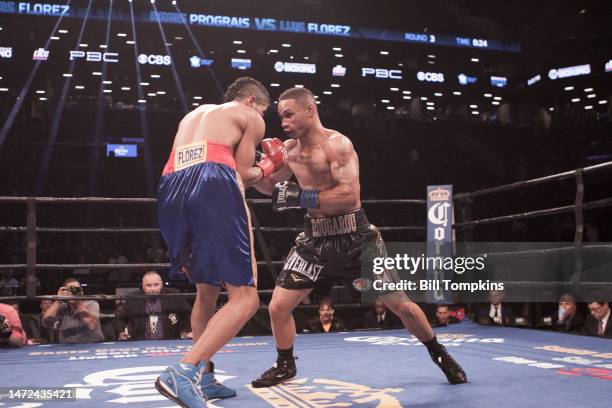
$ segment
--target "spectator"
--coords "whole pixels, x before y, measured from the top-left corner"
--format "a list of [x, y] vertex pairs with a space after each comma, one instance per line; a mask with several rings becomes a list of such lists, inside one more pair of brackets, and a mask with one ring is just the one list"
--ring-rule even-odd
[[609, 303], [599, 299], [600, 300], [588, 302], [588, 306], [591, 314], [587, 316], [582, 332], [588, 335], [604, 337], [612, 337], [612, 323], [610, 317], [611, 313], [610, 310]]
[[83, 235], [83, 236], [80, 237], [80, 242], [77, 242], [76, 247], [76, 252], [73, 248], [72, 252], [75, 252], [80, 254], [86, 256], [86, 258], [89, 258], [89, 256], [95, 253], [95, 252], [90, 242], [87, 237]]
[[559, 300], [559, 304], [558, 313], [552, 316], [553, 327], [556, 331], [569, 332], [579, 332], [584, 325], [585, 320], [583, 316], [577, 312], [577, 305], [573, 296], [569, 294], [563, 294]]
[[10, 346], [11, 347], [21, 347], [25, 345], [27, 341], [27, 337], [24, 331], [17, 312], [12, 306], [0, 303], [0, 347]]
[[364, 314], [363, 328], [376, 328], [385, 329], [402, 327], [402, 322], [394, 313], [390, 311], [382, 301], [376, 301], [373, 306], [373, 308]]
[[20, 312], [20, 305], [18, 301], [7, 301], [5, 303], [13, 308], [18, 314], [19, 316]]
[[105, 255], [112, 253], [111, 248], [111, 246], [107, 239], [103, 238], [105, 237], [100, 237], [97, 242], [96, 247], [96, 252]]
[[107, 263], [112, 264], [127, 264], [128, 260], [126, 256], [122, 255], [117, 249], [113, 249], [111, 258], [108, 259]]
[[147, 260], [152, 263], [162, 263], [167, 260], [165, 256], [165, 250], [162, 248], [161, 243], [159, 238], [155, 237], [152, 241], [152, 247], [147, 250]]
[[41, 314], [44, 314], [49, 307], [53, 304], [53, 301], [48, 299], [42, 299], [40, 303]]
[[592, 222], [588, 222], [585, 226], [584, 237], [584, 241], [587, 242], [601, 242], [599, 230], [596, 223]]
[[130, 326], [132, 330], [131, 339], [162, 339], [191, 338], [190, 320], [191, 306], [184, 298], [176, 297], [169, 297], [161, 298], [154, 295], [180, 293], [178, 290], [164, 287], [160, 275], [154, 271], [149, 271], [143, 276], [141, 289], [131, 292], [130, 295], [150, 295], [151, 299], [131, 299], [127, 301], [126, 306]]
[[129, 333], [128, 322], [129, 322], [127, 309], [124, 303], [116, 303], [114, 313], [114, 318], [110, 321], [103, 325], [103, 332], [104, 336], [107, 341], [128, 340], [130, 339]]
[[[132, 286], [134, 282], [131, 280], [134, 274], [133, 274], [131, 269], [118, 269], [120, 268], [114, 270], [110, 273], [108, 278], [109, 282], [118, 287], [123, 286]], [[124, 255], [120, 253], [118, 249], [113, 249], [111, 257], [107, 261], [107, 263], [112, 264], [128, 264], [128, 258]], [[144, 260], [140, 259], [136, 259], [136, 263], [144, 263]]]
[[[91, 273], [91, 269], [86, 267], [78, 267], [73, 270], [73, 275], [88, 275]], [[88, 262], [87, 258], [84, 254], [79, 257], [78, 263], [82, 265], [87, 264]]]
[[[42, 312], [40, 314], [36, 313], [21, 313], [20, 311], [18, 302], [8, 303], [17, 311], [28, 340], [28, 344], [33, 344], [50, 343], [56, 340], [54, 336], [52, 339], [52, 330], [49, 330], [41, 325], [42, 316]], [[40, 304], [41, 310], [43, 311], [51, 305], [53, 301], [47, 300], [42, 300]]]
[[[81, 343], [103, 341], [104, 339], [100, 325], [99, 314], [99, 304], [95, 301], [85, 301], [81, 300], [67, 301], [53, 301], [51, 306], [43, 313], [42, 326], [52, 329], [56, 323], [59, 334], [59, 343]], [[68, 278], [58, 290], [58, 296], [68, 297], [73, 296], [84, 295], [79, 281], [74, 278]]]
[[40, 335], [40, 320], [38, 315], [26, 314], [21, 313], [19, 301], [9, 301], [5, 303], [12, 307], [17, 313], [19, 319], [21, 323], [21, 326], [26, 335], [27, 339], [27, 344], [36, 344], [40, 343], [39, 339]]
[[[27, 288], [27, 284], [28, 280], [27, 276], [20, 279], [19, 283], [21, 290], [21, 294], [26, 294]], [[41, 291], [41, 281], [36, 276], [32, 276], [32, 280], [34, 283], [36, 293], [40, 293]]]
[[450, 311], [450, 305], [437, 305], [436, 308], [435, 318], [431, 323], [432, 327], [444, 327], [450, 324], [454, 324], [462, 322], [457, 318], [455, 316], [451, 316]]
[[319, 315], [308, 320], [305, 332], [316, 333], [324, 333], [342, 331], [346, 331], [347, 328], [342, 320], [334, 316], [334, 311], [331, 299], [329, 298], [323, 298], [320, 303], [319, 310]]
[[502, 304], [503, 295], [501, 291], [490, 291], [490, 304], [481, 308], [477, 314], [477, 321], [479, 324], [490, 325], [511, 325], [513, 318], [513, 313], [510, 308]]
[[7, 269], [0, 272], [0, 276], [2, 277], [0, 280], [0, 296], [17, 296], [19, 291], [19, 283], [13, 276], [13, 269]]
[[38, 318], [39, 322], [40, 334], [40, 339], [41, 343], [56, 343], [58, 340], [57, 321], [53, 326], [49, 328], [42, 325], [42, 319], [44, 314], [52, 305], [54, 301], [47, 299], [43, 299], [40, 303], [41, 312]]

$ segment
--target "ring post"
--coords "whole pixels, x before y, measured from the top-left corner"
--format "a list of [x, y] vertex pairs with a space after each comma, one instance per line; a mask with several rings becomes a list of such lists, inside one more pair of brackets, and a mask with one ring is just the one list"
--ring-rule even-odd
[[26, 258], [27, 269], [26, 276], [26, 294], [27, 298], [34, 298], [36, 295], [36, 264], [37, 242], [37, 238], [36, 227], [37, 223], [36, 216], [36, 198], [30, 196], [27, 200], [27, 216], [26, 243], [27, 241]]

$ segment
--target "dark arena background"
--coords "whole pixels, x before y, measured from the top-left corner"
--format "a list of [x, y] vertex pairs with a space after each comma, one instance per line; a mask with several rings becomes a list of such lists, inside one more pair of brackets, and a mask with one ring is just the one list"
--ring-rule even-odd
[[[358, 280], [336, 278], [330, 291], [316, 289], [295, 309], [297, 378], [270, 388], [253, 388], [249, 383], [273, 363], [276, 351], [268, 310], [276, 280], [296, 237], [303, 229], [304, 210], [273, 212], [270, 198], [253, 189], [246, 190], [258, 267], [259, 311], [215, 357], [218, 380], [239, 393], [235, 398], [207, 400], [210, 407], [491, 407], [609, 407], [612, 375], [612, 104], [612, 2], [605, 0], [552, 1], [364, 0], [78, 0], [34, 2], [0, 0], [0, 302], [17, 311], [23, 333], [23, 345], [0, 340], [0, 407], [172, 406], [152, 385], [159, 373], [191, 349], [194, 284], [169, 278], [169, 255], [158, 225], [156, 191], [182, 117], [202, 104], [221, 104], [227, 87], [240, 76], [251, 76], [266, 86], [272, 101], [265, 115], [266, 137], [286, 139], [277, 110], [279, 94], [290, 87], [305, 87], [313, 92], [322, 124], [349, 137], [359, 157], [362, 206], [388, 243], [421, 243], [429, 249], [437, 243], [520, 243], [520, 254], [503, 253], [485, 279], [509, 282], [524, 291], [517, 297], [508, 289], [502, 304], [487, 288], [481, 297], [415, 297], [438, 337], [469, 376], [467, 384], [451, 385], [430, 361], [426, 349], [388, 308], [383, 316], [373, 300], [362, 297]], [[76, 278], [82, 289], [76, 298], [100, 305], [92, 320], [102, 334], [93, 341], [62, 341], [58, 324], [43, 324], [47, 308], [69, 305], [58, 291], [68, 278]], [[72, 392], [73, 401], [51, 401], [14, 392], [31, 387]], [[327, 295], [333, 304], [336, 333], [314, 334], [323, 323]], [[162, 281], [161, 293], [142, 291], [144, 272], [157, 271]], [[150, 306], [160, 305], [164, 333], [152, 337]], [[532, 246], [535, 242], [557, 247], [548, 258]], [[223, 289], [216, 307], [229, 301]], [[565, 290], [552, 291], [553, 282]]]

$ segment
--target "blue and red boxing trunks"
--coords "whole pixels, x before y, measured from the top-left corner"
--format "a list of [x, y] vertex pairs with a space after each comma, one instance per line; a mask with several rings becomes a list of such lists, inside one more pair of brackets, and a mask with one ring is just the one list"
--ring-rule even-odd
[[159, 225], [170, 254], [171, 262], [170, 278], [180, 277], [182, 266], [187, 268], [192, 283], [204, 283], [219, 286], [225, 283], [236, 286], [256, 284], [257, 271], [254, 255], [250, 216], [244, 197], [244, 188], [237, 172], [232, 148], [227, 145], [207, 141], [181, 146], [173, 150], [162, 174], [157, 192]]

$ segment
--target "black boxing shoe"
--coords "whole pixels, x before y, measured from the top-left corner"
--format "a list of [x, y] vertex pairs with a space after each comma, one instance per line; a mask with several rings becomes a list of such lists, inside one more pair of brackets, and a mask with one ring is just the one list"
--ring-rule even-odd
[[448, 381], [452, 384], [459, 384], [467, 382], [467, 377], [464, 371], [459, 365], [448, 353], [446, 349], [443, 345], [439, 345], [435, 351], [429, 353], [434, 362], [443, 372], [446, 376]]
[[295, 361], [295, 358], [287, 360], [281, 360], [276, 362], [271, 368], [266, 371], [258, 378], [251, 382], [252, 387], [257, 388], [270, 387], [292, 379], [296, 376], [297, 372]]

